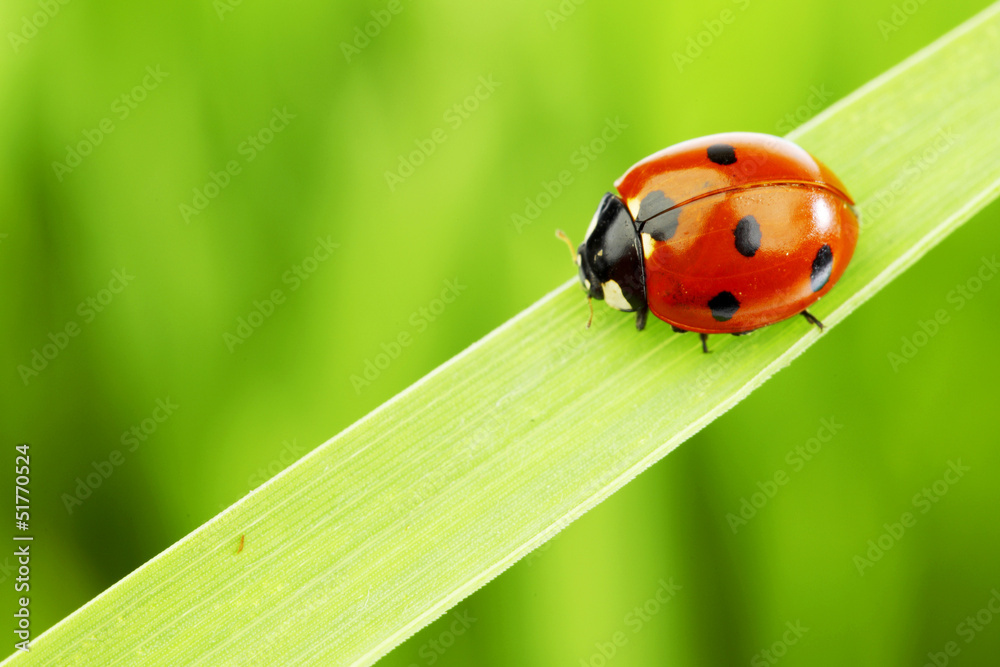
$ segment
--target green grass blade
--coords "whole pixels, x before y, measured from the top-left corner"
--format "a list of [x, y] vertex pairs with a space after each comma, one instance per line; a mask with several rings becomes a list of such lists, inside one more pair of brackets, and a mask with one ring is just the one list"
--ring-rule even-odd
[[[369, 664], [515, 562], [728, 409], [821, 336], [803, 321], [795, 319], [742, 338], [712, 337], [713, 355], [702, 356], [696, 337], [675, 335], [655, 320], [644, 334], [635, 333], [631, 318], [599, 306], [594, 328], [583, 330], [586, 308], [581, 291], [569, 282], [191, 534], [37, 639], [31, 653], [11, 660], [41, 664]], [[820, 115], [791, 136], [837, 171], [861, 205], [864, 221], [855, 260], [840, 283], [813, 311], [833, 326], [997, 195], [1000, 180], [1000, 14], [995, 6]]]

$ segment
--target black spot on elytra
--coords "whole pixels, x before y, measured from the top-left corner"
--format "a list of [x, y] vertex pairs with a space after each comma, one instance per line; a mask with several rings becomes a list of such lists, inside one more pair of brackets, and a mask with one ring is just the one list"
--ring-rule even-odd
[[736, 313], [740, 306], [739, 302], [733, 294], [727, 291], [723, 291], [712, 298], [707, 304], [711, 310], [713, 318], [718, 321], [723, 322], [730, 320]]
[[746, 257], [753, 257], [760, 246], [762, 236], [759, 224], [753, 215], [749, 215], [741, 218], [733, 231], [735, 239], [735, 244], [736, 248], [740, 254]]
[[676, 233], [679, 222], [680, 208], [675, 208], [646, 221], [641, 228], [642, 233], [649, 234], [653, 239], [661, 242], [670, 240]]
[[640, 203], [637, 219], [641, 223], [673, 207], [675, 203], [673, 200], [666, 196], [662, 190], [656, 190], [647, 194]]
[[713, 162], [720, 165], [729, 165], [734, 164], [737, 160], [734, 147], [728, 144], [715, 144], [708, 147], [707, 152], [708, 158]]
[[812, 264], [810, 279], [811, 291], [816, 292], [820, 290], [827, 284], [832, 272], [833, 253], [831, 248], [828, 244], [824, 244], [818, 251]]

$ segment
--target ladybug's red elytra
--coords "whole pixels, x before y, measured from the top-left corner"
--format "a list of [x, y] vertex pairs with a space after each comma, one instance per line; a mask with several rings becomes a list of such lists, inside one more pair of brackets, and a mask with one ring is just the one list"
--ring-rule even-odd
[[859, 232], [858, 213], [845, 187], [831, 171], [799, 146], [782, 138], [756, 133], [725, 133], [689, 140], [665, 149], [635, 164], [615, 184], [620, 196], [605, 194], [588, 228], [585, 240], [574, 253], [581, 282], [589, 297], [605, 300], [611, 308], [636, 313], [636, 327], [643, 330], [649, 311], [679, 332], [698, 331], [707, 353], [707, 334], [722, 333], [741, 335], [799, 314], [822, 329], [822, 323], [806, 309], [830, 290], [844, 272], [853, 254]]

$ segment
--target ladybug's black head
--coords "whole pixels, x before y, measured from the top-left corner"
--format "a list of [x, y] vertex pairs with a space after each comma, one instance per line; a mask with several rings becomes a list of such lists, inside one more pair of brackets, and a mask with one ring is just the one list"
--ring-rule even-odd
[[643, 261], [640, 241], [631, 215], [622, 201], [608, 192], [602, 199], [587, 232], [584, 242], [579, 246], [576, 256], [580, 280], [589, 297], [604, 300], [612, 307], [625, 312], [644, 311], [646, 307]]

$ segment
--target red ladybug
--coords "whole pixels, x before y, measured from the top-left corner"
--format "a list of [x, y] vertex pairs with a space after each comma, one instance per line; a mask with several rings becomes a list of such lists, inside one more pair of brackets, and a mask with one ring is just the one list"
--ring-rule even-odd
[[725, 133], [686, 141], [663, 150], [635, 164], [615, 184], [620, 196], [606, 193], [575, 256], [581, 282], [590, 298], [602, 299], [618, 310], [636, 313], [636, 328], [644, 329], [648, 310], [680, 332], [699, 331], [705, 352], [708, 334], [725, 333], [740, 335], [799, 314], [822, 329], [822, 323], [806, 310], [829, 290], [844, 272], [853, 254], [859, 230], [857, 209], [839, 178], [802, 148], [782, 138], [757, 133]]

